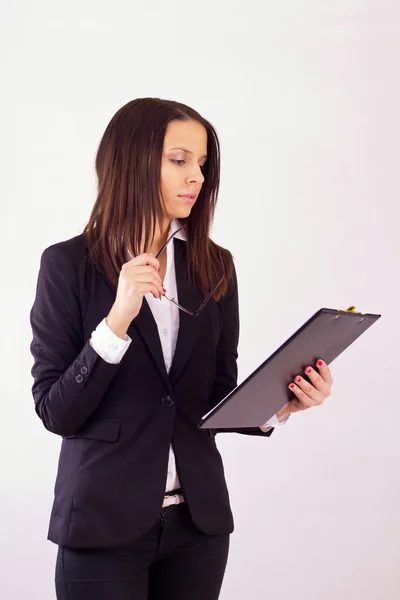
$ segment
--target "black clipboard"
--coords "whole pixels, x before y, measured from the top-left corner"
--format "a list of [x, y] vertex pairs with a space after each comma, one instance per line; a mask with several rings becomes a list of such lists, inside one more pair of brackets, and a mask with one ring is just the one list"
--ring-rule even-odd
[[382, 316], [378, 314], [364, 314], [355, 312], [355, 307], [344, 310], [323, 308], [319, 310], [250, 375], [207, 414], [203, 417], [197, 428], [221, 429], [259, 427], [265, 423], [293, 397], [288, 386], [295, 376], [300, 374], [307, 380], [304, 370], [309, 365], [315, 368], [316, 361], [320, 358], [329, 365], [358, 338]]

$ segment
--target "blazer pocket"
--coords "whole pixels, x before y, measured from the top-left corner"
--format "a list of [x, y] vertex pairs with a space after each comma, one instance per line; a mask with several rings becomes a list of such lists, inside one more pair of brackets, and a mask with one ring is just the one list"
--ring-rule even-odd
[[94, 419], [89, 422], [84, 424], [74, 435], [64, 437], [64, 439], [73, 439], [78, 438], [85, 439], [89, 439], [108, 442], [116, 442], [119, 436], [121, 423], [120, 420], [114, 419]]

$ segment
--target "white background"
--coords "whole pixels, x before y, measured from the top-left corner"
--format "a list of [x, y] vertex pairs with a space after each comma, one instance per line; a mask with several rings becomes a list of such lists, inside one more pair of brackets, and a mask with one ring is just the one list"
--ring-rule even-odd
[[399, 371], [399, 272], [400, 4], [383, 0], [288, 0], [132, 2], [2, 2], [1, 10], [1, 147], [1, 388], [2, 394], [0, 596], [6, 600], [52, 600], [56, 546], [46, 540], [60, 440], [46, 431], [34, 413], [32, 396], [29, 311], [33, 301], [40, 255], [46, 246], [82, 232], [96, 195], [94, 160], [97, 145], [111, 117], [125, 103], [137, 97], [152, 96], [174, 99], [193, 106], [217, 127], [222, 147], [222, 185], [213, 238], [233, 251], [238, 271], [241, 307], [240, 376], [241, 380], [320, 307], [345, 308], [353, 303], [360, 311], [382, 313], [382, 319], [332, 364], [335, 393], [323, 406], [293, 417], [268, 440], [228, 434], [217, 437], [224, 460], [236, 522], [221, 600], [263, 599], [286, 600], [394, 600], [400, 597]]

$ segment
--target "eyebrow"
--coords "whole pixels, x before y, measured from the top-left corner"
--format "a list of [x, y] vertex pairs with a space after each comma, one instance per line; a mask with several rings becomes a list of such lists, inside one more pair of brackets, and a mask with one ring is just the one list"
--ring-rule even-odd
[[[170, 151], [175, 150], [180, 150], [184, 152], [185, 153], [189, 154], [193, 154], [192, 151], [189, 150], [182, 147], [174, 147], [169, 149]], [[200, 157], [202, 158], [207, 158], [207, 154], [205, 154]]]

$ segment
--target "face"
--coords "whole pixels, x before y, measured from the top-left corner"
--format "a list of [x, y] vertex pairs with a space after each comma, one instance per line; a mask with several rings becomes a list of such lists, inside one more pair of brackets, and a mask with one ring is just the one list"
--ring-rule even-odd
[[202, 170], [207, 158], [207, 132], [203, 125], [195, 121], [172, 121], [168, 125], [164, 139], [161, 167], [161, 189], [164, 200], [168, 218], [185, 218], [189, 216], [199, 194], [204, 181]]

